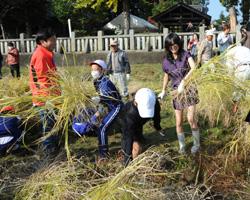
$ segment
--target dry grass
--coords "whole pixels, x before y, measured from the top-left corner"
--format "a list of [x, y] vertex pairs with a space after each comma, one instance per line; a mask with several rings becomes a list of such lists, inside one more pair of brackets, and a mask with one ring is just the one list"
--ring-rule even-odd
[[[207, 199], [213, 199], [218, 194], [224, 195], [228, 193], [242, 195], [249, 194], [247, 172], [250, 168], [249, 157], [250, 137], [249, 126], [242, 122], [249, 109], [249, 82], [240, 82], [225, 72], [226, 68], [221, 63], [219, 58], [210, 61], [217, 66], [215, 70], [207, 64], [194, 72], [192, 78], [187, 82], [187, 86], [195, 84], [199, 91], [200, 102], [197, 109], [201, 119], [210, 123], [204, 127], [203, 133], [211, 127], [227, 127], [226, 135], [231, 139], [226, 145], [222, 139], [223, 146], [211, 158], [202, 152], [201, 159], [179, 156], [172, 147], [160, 146], [150, 149], [136, 159], [125, 169], [112, 157], [105, 165], [97, 166], [87, 157], [74, 158], [70, 156], [69, 146], [75, 144], [68, 144], [69, 131], [73, 116], [88, 107], [94, 106], [89, 97], [95, 95], [92, 83], [89, 79], [88, 69], [78, 68], [59, 70], [60, 84], [62, 91], [62, 97], [49, 97], [45, 108], [58, 110], [57, 115], [57, 122], [52, 132], [47, 134], [59, 134], [65, 137], [65, 146], [69, 162], [64, 159], [50, 163], [42, 163], [38, 158], [25, 161], [21, 159], [12, 162], [17, 166], [6, 173], [2, 173], [0, 177], [5, 181], [1, 182], [0, 192], [13, 191], [10, 198], [21, 199], [116, 199]], [[28, 89], [27, 79], [23, 78], [16, 84], [8, 79], [0, 82], [3, 89], [0, 92], [1, 99], [0, 106], [9, 105], [14, 105], [16, 109], [16, 114], [20, 115], [28, 125], [32, 119], [34, 126], [38, 122], [36, 117], [39, 112], [31, 107], [31, 95]], [[132, 87], [137, 89], [137, 84], [155, 89], [161, 88], [162, 74], [160, 65], [156, 65], [152, 71], [152, 65], [140, 65], [135, 67], [134, 74], [132, 74]], [[232, 95], [235, 90], [240, 91], [243, 97], [239, 102], [239, 108], [238, 113], [232, 116]], [[172, 112], [170, 106], [163, 105], [163, 114]], [[2, 160], [2, 172], [8, 167], [7, 161]], [[165, 129], [166, 122], [173, 120], [169, 114], [162, 125]], [[88, 149], [88, 140], [83, 140], [82, 147]], [[208, 141], [215, 132], [211, 132], [208, 137], [203, 139]], [[233, 189], [235, 181], [239, 186]], [[237, 177], [239, 173], [244, 174], [239, 178]], [[22, 173], [18, 169], [26, 169]], [[240, 166], [234, 165], [238, 161]], [[169, 97], [167, 103], [171, 103]], [[169, 122], [170, 126], [175, 126]], [[171, 145], [175, 145], [171, 140]], [[17, 85], [21, 85], [20, 89]]]

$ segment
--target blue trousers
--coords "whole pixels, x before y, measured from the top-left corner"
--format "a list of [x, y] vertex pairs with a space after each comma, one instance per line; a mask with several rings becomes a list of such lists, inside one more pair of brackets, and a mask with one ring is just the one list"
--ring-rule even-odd
[[[53, 129], [55, 123], [55, 119], [54, 115], [55, 115], [54, 111], [50, 111], [42, 109], [41, 108], [39, 112], [40, 116], [40, 118], [42, 125], [41, 123], [42, 135], [44, 136]], [[54, 135], [51, 135], [43, 141], [43, 145], [45, 149], [47, 149], [56, 148], [58, 140], [58, 136]]]
[[108, 141], [107, 130], [110, 125], [116, 117], [118, 114], [121, 108], [121, 105], [118, 105], [117, 107], [111, 110], [110, 111], [103, 119], [97, 133], [98, 135], [99, 149], [99, 153], [100, 157], [106, 157], [106, 156], [108, 152]]

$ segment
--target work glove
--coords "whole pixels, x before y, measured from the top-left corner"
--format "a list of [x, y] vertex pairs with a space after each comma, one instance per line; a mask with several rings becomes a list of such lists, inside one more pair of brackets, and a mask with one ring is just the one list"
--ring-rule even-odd
[[130, 74], [126, 74], [126, 80], [129, 81], [130, 79]]
[[177, 89], [178, 94], [179, 94], [183, 93], [185, 84], [184, 80], [182, 80]]
[[164, 89], [158, 96], [158, 99], [159, 97], [162, 101], [166, 95], [166, 93]]
[[100, 102], [100, 97], [98, 96], [94, 96], [96, 97], [92, 97], [91, 99], [94, 104], [98, 105]]

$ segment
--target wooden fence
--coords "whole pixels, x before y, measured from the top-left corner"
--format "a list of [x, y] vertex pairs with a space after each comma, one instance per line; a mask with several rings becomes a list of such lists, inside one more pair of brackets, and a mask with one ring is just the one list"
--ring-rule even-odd
[[[109, 46], [112, 39], [117, 39], [119, 43], [119, 47], [124, 50], [129, 51], [162, 51], [164, 48], [164, 40], [166, 36], [169, 32], [167, 28], [164, 28], [162, 33], [135, 34], [134, 30], [130, 30], [129, 34], [121, 35], [104, 35], [102, 31], [98, 31], [96, 36], [79, 37], [75, 37], [74, 31], [71, 38], [65, 37], [61, 37], [57, 38], [57, 43], [55, 52], [59, 53], [62, 46], [65, 52], [82, 52], [86, 53], [99, 52], [105, 52], [109, 50]], [[20, 51], [20, 53], [27, 54], [32, 53], [36, 45], [35, 38], [30, 38], [28, 39], [24, 38], [23, 32], [18, 39], [12, 39], [0, 40], [0, 49], [3, 54], [7, 53], [7, 42], [13, 42]], [[187, 49], [188, 40], [193, 33], [185, 32], [187, 33], [177, 33], [182, 37], [184, 41], [184, 49]], [[237, 27], [237, 31], [230, 34], [233, 36], [235, 42], [239, 41], [241, 36], [240, 35], [239, 27]], [[200, 27], [198, 33], [200, 41], [205, 37], [205, 27]], [[218, 47], [217, 46], [217, 36], [219, 32], [214, 32], [215, 36], [213, 39], [214, 48]]]

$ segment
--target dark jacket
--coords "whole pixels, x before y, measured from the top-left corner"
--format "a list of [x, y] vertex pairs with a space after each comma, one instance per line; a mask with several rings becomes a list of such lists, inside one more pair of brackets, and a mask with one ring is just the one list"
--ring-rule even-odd
[[111, 110], [118, 106], [118, 105], [122, 104], [121, 96], [120, 95], [114, 84], [110, 81], [108, 77], [104, 76], [102, 76], [99, 79], [95, 80], [94, 81], [94, 86], [99, 95], [101, 100], [100, 103], [108, 107], [109, 110]]
[[[151, 118], [141, 118], [138, 111], [137, 107], [134, 105], [133, 101], [130, 101], [123, 106], [123, 108], [118, 117], [121, 125], [122, 131], [122, 149], [125, 155], [125, 159], [124, 161], [125, 163], [131, 158], [133, 141], [135, 141], [142, 142], [143, 138], [143, 126], [146, 122], [150, 120]], [[156, 100], [155, 109], [153, 120], [154, 124], [154, 128], [158, 131], [162, 129], [160, 125], [161, 118], [160, 117], [160, 105], [158, 100]]]

